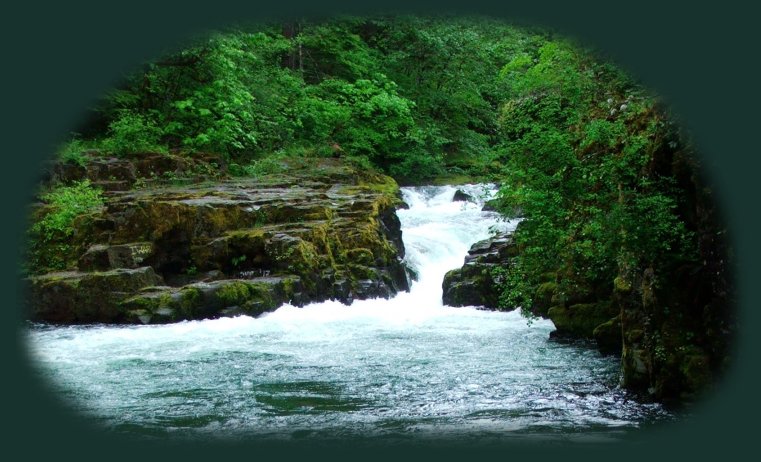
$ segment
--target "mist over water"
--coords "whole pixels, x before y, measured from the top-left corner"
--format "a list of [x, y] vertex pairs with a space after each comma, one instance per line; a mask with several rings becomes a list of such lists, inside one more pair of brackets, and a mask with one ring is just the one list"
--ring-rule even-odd
[[477, 199], [473, 202], [452, 202], [455, 187], [402, 188], [408, 210], [399, 210], [408, 264], [420, 274], [410, 291], [393, 298], [355, 301], [350, 307], [331, 301], [300, 308], [288, 305], [258, 318], [240, 317], [147, 326], [32, 326], [28, 343], [41, 375], [52, 382], [64, 398], [110, 431], [145, 437], [302, 440], [323, 441], [344, 437], [402, 441], [450, 438], [473, 442], [516, 440], [606, 441], [619, 439], [634, 429], [671, 418], [659, 405], [639, 403], [618, 388], [619, 358], [602, 356], [587, 344], [556, 343], [548, 338], [554, 326], [546, 319], [528, 324], [518, 311], [500, 312], [442, 306], [442, 282], [445, 272], [461, 265], [470, 245], [489, 236], [491, 228], [509, 232], [517, 223], [500, 221], [496, 214], [481, 211], [482, 201], [494, 191], [484, 186], [460, 187]]

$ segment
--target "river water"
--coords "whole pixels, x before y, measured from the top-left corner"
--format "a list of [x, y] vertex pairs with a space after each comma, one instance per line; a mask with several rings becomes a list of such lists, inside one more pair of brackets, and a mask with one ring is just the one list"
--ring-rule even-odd
[[516, 223], [500, 221], [495, 214], [480, 211], [483, 198], [494, 191], [482, 186], [463, 186], [477, 202], [452, 202], [455, 187], [402, 188], [409, 209], [399, 211], [408, 263], [420, 274], [410, 291], [391, 299], [356, 301], [349, 307], [336, 302], [317, 303], [301, 308], [288, 305], [258, 318], [240, 317], [150, 326], [31, 326], [28, 344], [40, 375], [85, 416], [112, 432], [145, 438], [305, 441], [323, 442], [346, 438], [374, 441], [437, 441], [444, 439], [475, 443], [513, 441], [616, 441], [639, 429], [673, 417], [659, 405], [639, 402], [619, 388], [619, 358], [602, 356], [589, 344], [550, 341], [551, 321], [539, 319], [529, 325], [518, 311], [498, 312], [442, 306], [440, 286], [446, 271], [460, 266], [471, 244], [489, 236], [490, 229], [511, 230]]

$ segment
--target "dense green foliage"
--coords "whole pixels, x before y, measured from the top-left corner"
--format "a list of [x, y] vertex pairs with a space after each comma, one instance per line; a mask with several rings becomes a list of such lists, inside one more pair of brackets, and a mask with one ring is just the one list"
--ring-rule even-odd
[[524, 218], [516, 237], [524, 249], [507, 279], [504, 304], [531, 308], [533, 294], [547, 272], [556, 272], [562, 293], [604, 293], [611, 290], [615, 275], [654, 266], [667, 273], [675, 262], [694, 259], [697, 246], [678, 211], [680, 197], [674, 185], [674, 178], [657, 168], [656, 157], [659, 153], [684, 150], [677, 132], [651, 97], [645, 94], [624, 75], [564, 42], [554, 41], [543, 45], [533, 54], [520, 54], [503, 68], [501, 76], [506, 82], [510, 96], [501, 109], [501, 148], [505, 186], [500, 193], [503, 206], [508, 210], [520, 210]]
[[503, 271], [505, 306], [531, 307], [535, 288], [553, 272], [563, 292], [598, 292], [618, 274], [653, 266], [667, 269], [672, 262], [695, 258], [695, 242], [679, 211], [680, 194], [672, 174], [657, 165], [658, 155], [686, 150], [675, 129], [655, 101], [619, 70], [547, 31], [521, 29], [488, 19], [394, 17], [348, 18], [321, 23], [303, 21], [220, 32], [199, 39], [183, 49], [147, 64], [104, 100], [98, 110], [99, 121], [64, 149], [62, 159], [82, 165], [84, 145], [118, 156], [143, 152], [215, 153], [224, 155], [230, 174], [254, 176], [279, 170], [283, 158], [297, 156], [344, 156], [361, 165], [378, 167], [401, 181], [424, 182], [443, 175], [463, 175], [503, 183], [499, 205], [506, 214], [520, 212], [524, 220], [515, 236], [523, 249], [513, 265]]
[[498, 144], [498, 110], [504, 101], [506, 87], [499, 77], [501, 69], [519, 53], [534, 49], [546, 39], [546, 33], [525, 32], [500, 22], [481, 20], [404, 18], [351, 18], [325, 23], [305, 22], [228, 31], [201, 38], [184, 49], [146, 64], [143, 70], [132, 75], [98, 107], [98, 121], [82, 131], [89, 145], [115, 155], [145, 152], [214, 152], [226, 155], [229, 160], [240, 165], [280, 152], [289, 155], [342, 155], [369, 162], [402, 180], [423, 181], [444, 173], [495, 174], [499, 168], [494, 149]]
[[621, 72], [565, 40], [544, 40], [515, 54], [498, 74], [503, 96], [498, 115], [499, 130], [498, 143], [491, 149], [501, 167], [499, 206], [504, 213], [523, 217], [514, 235], [519, 255], [494, 272], [503, 287], [499, 304], [507, 308], [520, 307], [527, 316], [549, 316], [562, 334], [596, 338], [601, 348], [622, 352], [623, 385], [663, 398], [684, 398], [704, 390], [727, 366], [729, 336], [735, 329], [731, 311], [733, 292], [727, 269], [732, 256], [723, 237], [726, 231], [703, 179], [692, 147], [657, 100]]
[[71, 241], [74, 233], [74, 222], [80, 217], [98, 209], [103, 205], [102, 191], [93, 187], [87, 179], [69, 186], [59, 186], [46, 193], [42, 194], [41, 198], [45, 203], [41, 218], [33, 224], [30, 230], [31, 235], [30, 266], [34, 268], [65, 269], [72, 245]]

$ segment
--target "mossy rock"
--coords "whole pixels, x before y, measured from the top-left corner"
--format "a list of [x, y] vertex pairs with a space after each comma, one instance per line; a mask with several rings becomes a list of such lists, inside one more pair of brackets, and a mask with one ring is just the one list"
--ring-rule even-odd
[[620, 275], [614, 278], [614, 292], [624, 295], [630, 293], [632, 289], [632, 285], [627, 279]]
[[145, 260], [153, 255], [155, 249], [153, 243], [149, 242], [139, 242], [126, 244], [107, 246], [109, 245], [93, 245], [87, 251], [78, 261], [78, 267], [80, 271], [106, 271], [111, 269], [124, 268], [136, 268], [142, 266]]
[[134, 269], [119, 269], [102, 272], [79, 272], [53, 273], [28, 279], [27, 302], [32, 320], [60, 323], [69, 323], [122, 322], [125, 314], [118, 303], [146, 287], [163, 284], [161, 277], [156, 274], [150, 266]]
[[569, 335], [584, 338], [594, 338], [594, 331], [596, 327], [611, 319], [616, 313], [610, 301], [601, 301], [596, 303], [591, 303], [577, 304], [566, 307], [562, 305], [558, 305], [551, 307], [548, 311], [548, 316], [555, 326], [559, 335]]
[[580, 304], [591, 304], [596, 300], [596, 296], [591, 288], [584, 286], [576, 286], [570, 287], [566, 285], [561, 286], [559, 285], [552, 295], [550, 303], [553, 305], [561, 305], [569, 307], [570, 306]]
[[360, 265], [364, 265], [366, 266], [374, 264], [375, 260], [373, 253], [369, 249], [363, 248], [357, 248], [355, 249], [351, 249], [346, 252], [346, 261], [354, 263]]
[[[150, 265], [158, 280], [145, 282], [152, 290], [113, 290], [108, 299], [114, 316], [127, 322], [165, 322], [238, 312], [257, 313], [294, 298], [299, 303], [339, 297], [343, 300], [381, 295], [390, 296], [409, 287], [403, 262], [404, 250], [396, 207], [402, 204], [398, 186], [392, 178], [375, 172], [361, 172], [337, 159], [310, 159], [292, 161], [284, 171], [258, 177], [180, 185], [142, 183], [139, 188], [107, 194], [105, 206], [96, 218], [80, 220], [74, 241], [60, 266], [74, 268], [78, 259], [80, 269], [109, 272], [116, 267], [132, 268]], [[75, 300], [103, 297], [84, 294], [73, 284], [60, 284], [57, 293], [65, 302], [45, 298], [49, 311], [64, 310], [44, 317], [55, 322], [86, 322], [71, 314]], [[194, 166], [173, 157], [131, 157], [119, 162], [138, 164], [137, 170], [176, 175]], [[260, 287], [254, 282], [268, 276], [289, 280], [294, 277], [299, 283]], [[93, 312], [81, 319], [100, 319]], [[228, 280], [245, 281], [226, 285], [219, 282]], [[36, 312], [46, 311], [37, 304]]]
[[605, 354], [620, 354], [623, 346], [622, 339], [622, 329], [619, 315], [595, 327], [593, 331], [593, 336], [601, 352]]
[[648, 391], [650, 384], [650, 371], [652, 367], [649, 353], [644, 348], [637, 348], [629, 346], [625, 343], [622, 350], [622, 359], [621, 363], [622, 373], [622, 386], [629, 389], [634, 390]]
[[292, 277], [276, 277], [256, 278], [248, 280], [223, 280], [204, 283], [196, 283], [180, 288], [165, 287], [139, 294], [122, 302], [123, 309], [131, 315], [130, 321], [145, 323], [214, 318], [242, 314], [256, 316], [275, 309], [284, 303], [291, 302], [299, 303], [298, 297], [301, 291], [300, 278]]
[[448, 306], [479, 306], [492, 309], [498, 309], [499, 287], [494, 280], [491, 273], [492, 265], [469, 264], [457, 269], [447, 272], [442, 283], [443, 295], [443, 303]]

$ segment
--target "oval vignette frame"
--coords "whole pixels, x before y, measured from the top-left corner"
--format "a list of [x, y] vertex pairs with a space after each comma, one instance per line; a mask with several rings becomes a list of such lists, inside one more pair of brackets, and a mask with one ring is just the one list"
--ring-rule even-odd
[[[53, 41], [46, 54], [41, 43], [27, 44], [21, 51], [30, 51], [32, 55], [48, 59], [47, 65], [58, 65], [64, 74], [70, 69], [65, 64], [68, 60], [77, 71], [68, 76], [60, 75], [59, 82], [30, 95], [28, 91], [21, 91], [12, 97], [11, 106], [19, 116], [13, 123], [15, 134], [12, 146], [19, 152], [34, 151], [36, 156], [23, 157], [29, 162], [22, 167], [23, 174], [3, 181], [14, 188], [8, 190], [6, 196], [15, 198], [11, 205], [13, 216], [24, 217], [23, 211], [31, 196], [31, 184], [36, 178], [40, 160], [46, 157], [51, 144], [65, 136], [66, 130], [72, 128], [71, 120], [77, 120], [77, 111], [103, 93], [123, 70], [125, 63], [134, 64], [155, 54], [155, 48], [150, 52], [143, 51], [158, 44], [165, 45], [189, 35], [202, 27], [218, 27], [228, 21], [220, 16], [204, 17], [204, 11], [196, 11], [194, 20], [182, 25], [183, 30], [170, 33], [159, 29], [170, 24], [171, 10], [152, 12], [156, 19], [140, 22], [142, 8], [124, 13], [125, 23], [133, 22], [133, 27], [114, 27], [108, 36], [108, 27], [99, 26], [87, 31], [92, 18], [85, 15], [77, 18], [81, 11], [71, 10], [61, 16], [52, 13], [50, 19], [37, 22], [37, 26], [51, 34], [38, 37], [39, 42]], [[740, 188], [749, 177], [737, 163], [743, 148], [747, 149], [749, 140], [742, 137], [724, 141], [731, 154], [721, 159], [721, 142], [710, 138], [721, 133], [733, 133], [726, 130], [736, 121], [732, 116], [719, 120], [707, 112], [729, 113], [746, 117], [746, 125], [736, 124], [739, 133], [745, 126], [749, 129], [752, 116], [746, 113], [727, 111], [740, 108], [743, 85], [733, 85], [734, 79], [730, 76], [722, 82], [717, 70], [711, 71], [680, 88], [680, 81], [657, 84], [660, 71], [645, 67], [646, 72], [640, 72], [643, 50], [657, 57], [650, 63], [670, 71], [662, 73], [687, 81], [685, 74], [702, 66], [694, 61], [702, 55], [694, 49], [705, 44], [705, 40], [697, 40], [693, 43], [684, 40], [675, 44], [690, 45], [683, 49], [677, 49], [666, 40], [660, 53], [656, 49], [657, 40], [652, 38], [640, 47], [623, 51], [621, 43], [611, 46], [628, 59], [618, 60], [631, 74], [641, 78], [645, 86], [670, 102], [681, 122], [694, 134], [698, 152], [702, 155], [709, 178], [716, 186], [718, 202], [729, 223], [739, 268], [736, 275], [741, 324], [750, 324], [747, 311], [751, 304], [743, 288], [748, 286], [749, 278], [759, 276], [744, 265], [750, 252], [742, 245], [748, 242], [751, 229], [757, 229], [758, 223], [743, 221], [742, 228], [738, 226], [739, 212], [728, 205], [736, 203], [741, 192]], [[58, 408], [59, 403], [40, 394], [44, 391], [29, 371], [20, 342], [16, 342], [21, 354], [14, 351], [12, 388], [5, 392], [18, 397], [12, 413], [19, 442], [30, 443], [36, 432], [41, 436], [50, 438], [50, 448], [38, 447], [33, 450], [88, 452], [96, 448], [97, 443], [84, 449], [81, 444], [91, 439], [86, 435], [90, 428], [78, 428], [66, 411]], [[735, 425], [716, 425], [734, 417], [732, 408], [740, 403], [739, 399], [747, 398], [747, 390], [738, 384], [740, 378], [749, 383], [742, 353], [749, 351], [747, 339], [742, 335], [746, 330], [741, 328], [736, 345], [736, 362], [724, 381], [717, 386], [719, 396], [710, 399], [696, 411], [695, 421], [678, 425], [661, 435], [652, 435], [652, 442], [661, 445], [665, 452], [680, 450], [686, 455], [706, 455], [707, 447], [695, 433], [708, 435], [717, 431], [730, 433], [722, 436], [738, 445], [744, 444], [743, 438], [750, 436]], [[629, 22], [618, 22], [622, 37], [632, 29], [640, 29], [644, 34], [657, 37], [661, 31], [668, 37], [674, 38], [683, 33], [690, 39], [701, 33], [700, 26], [712, 22], [712, 12], [694, 12], [698, 20], [682, 22], [683, 30], [670, 32], [666, 29], [680, 25], [676, 19], [687, 12], [681, 11], [664, 12], [654, 4], [630, 12], [630, 21], [640, 26], [631, 26]], [[601, 36], [616, 28], [609, 26], [595, 29], [594, 24], [615, 24], [621, 13], [597, 11], [598, 16], [593, 15], [585, 19], [571, 15], [571, 24], [562, 24], [564, 34], [581, 40], [587, 45], [597, 45], [598, 50], [609, 50]], [[41, 77], [56, 79], [59, 75], [44, 72], [46, 63], [30, 63], [28, 59], [15, 61], [23, 65], [16, 69], [19, 88], [33, 88], [43, 83]], [[570, 12], [561, 10], [542, 16], [541, 7], [534, 10], [511, 15], [508, 11], [493, 11], [495, 17], [508, 20], [530, 17], [531, 22], [557, 28], [559, 18]], [[721, 89], [729, 95], [726, 100], [709, 92], [703, 95], [703, 106], [687, 100], [699, 89], [714, 79], [722, 84]], [[731, 31], [741, 26], [730, 23], [724, 24], [726, 36], [715, 38], [724, 49], [737, 45]], [[133, 40], [133, 35], [118, 36], [126, 29], [141, 30], [137, 24], [147, 24], [142, 32], [143, 43], [127, 44], [122, 42]], [[111, 69], [99, 68], [102, 50], [110, 46], [116, 51], [108, 59]], [[77, 30], [67, 39], [62, 26], [54, 26], [53, 19], [66, 18], [66, 26]], [[652, 15], [647, 11], [657, 11], [664, 16], [651, 27], [643, 26]], [[21, 223], [15, 223], [14, 234], [10, 242], [18, 241], [25, 224], [21, 218]], [[40, 128], [30, 121], [41, 119], [42, 134], [35, 138], [30, 128]], [[115, 17], [104, 14], [93, 18], [106, 24]], [[118, 439], [104, 436], [101, 444], [119, 444]], [[10, 280], [16, 275], [14, 267], [3, 279]], [[67, 45], [76, 50], [73, 55], [66, 55]], [[51, 110], [40, 116], [46, 104], [53, 106]], [[24, 194], [9, 195], [12, 190], [24, 190]], [[667, 61], [669, 50], [673, 60], [670, 68]], [[733, 184], [729, 181], [734, 175], [741, 180]], [[17, 320], [12, 320], [5, 325], [17, 326]], [[735, 52], [740, 58], [743, 50], [741, 46]], [[691, 443], [693, 454], [683, 446]], [[31, 102], [22, 108], [25, 96]], [[21, 298], [18, 290], [12, 290], [17, 299]], [[129, 48], [136, 50], [129, 53], [119, 53]], [[253, 12], [246, 17], [255, 18], [257, 13]], [[16, 383], [20, 377], [27, 383]], [[89, 46], [80, 46], [90, 39]], [[40, 110], [37, 118], [30, 117]], [[712, 121], [713, 131], [707, 128]], [[79, 70], [84, 69], [85, 79]]]

